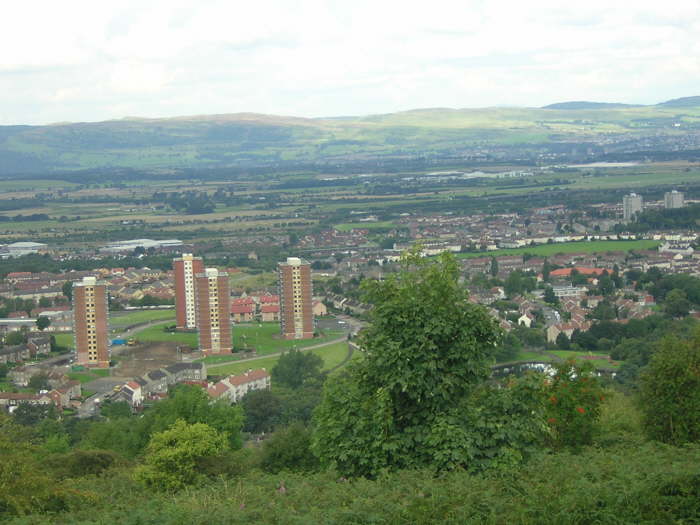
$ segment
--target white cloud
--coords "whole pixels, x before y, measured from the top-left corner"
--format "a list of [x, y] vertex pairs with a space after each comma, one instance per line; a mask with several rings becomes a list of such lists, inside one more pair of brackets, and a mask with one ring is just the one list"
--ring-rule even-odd
[[76, 0], [69, 2], [26, 0], [6, 8], [0, 24], [0, 124], [117, 118], [127, 115], [162, 116], [249, 111], [306, 116], [364, 114], [430, 106], [469, 107], [505, 104], [538, 105], [569, 99], [589, 99], [645, 103], [699, 93], [686, 91], [700, 85], [700, 11], [695, 0], [616, 2], [596, 0], [568, 2], [456, 1], [412, 2], [361, 0], [352, 2], [304, 0], [246, 2], [170, 0], [103, 2]]

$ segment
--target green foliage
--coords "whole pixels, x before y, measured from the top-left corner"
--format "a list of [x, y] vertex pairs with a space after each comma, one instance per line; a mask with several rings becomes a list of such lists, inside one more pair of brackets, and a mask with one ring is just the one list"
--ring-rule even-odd
[[292, 425], [277, 430], [272, 437], [265, 441], [262, 449], [261, 460], [261, 468], [267, 472], [276, 473], [284, 470], [293, 471], [311, 471], [317, 469], [319, 465], [318, 459], [311, 450], [311, 433], [302, 423], [293, 423]]
[[[453, 256], [445, 255], [435, 261], [425, 261], [410, 253], [404, 258], [402, 271], [389, 275], [385, 281], [367, 281], [364, 286], [368, 302], [374, 305], [370, 315], [371, 323], [360, 337], [360, 345], [365, 351], [365, 358], [349, 366], [347, 372], [327, 381], [323, 399], [317, 410], [314, 448], [324, 464], [333, 464], [344, 474], [373, 476], [386, 469], [431, 467], [441, 469], [464, 467], [478, 469], [504, 461], [502, 453], [511, 450], [510, 459], [524, 456], [527, 439], [519, 439], [516, 428], [522, 421], [516, 417], [511, 418], [512, 426], [499, 430], [499, 442], [483, 448], [478, 443], [485, 443], [490, 423], [479, 418], [487, 409], [481, 406], [482, 401], [500, 399], [496, 392], [482, 397], [477, 394], [488, 377], [500, 334], [495, 322], [482, 307], [469, 303], [465, 290], [458, 283], [459, 272]], [[517, 413], [519, 406], [514, 402], [509, 408]], [[496, 418], [500, 405], [488, 417]], [[538, 432], [528, 430], [530, 438]], [[537, 425], [537, 419], [527, 415]]]
[[130, 417], [132, 413], [130, 406], [126, 401], [118, 401], [106, 400], [102, 405], [100, 409], [100, 414], [104, 417], [110, 419]]
[[4, 363], [0, 363], [0, 380], [4, 379], [7, 375], [10, 369], [9, 369], [8, 365]]
[[136, 469], [135, 474], [136, 478], [155, 490], [175, 491], [196, 483], [201, 477], [197, 470], [197, 463], [204, 458], [217, 456], [223, 453], [227, 448], [227, 437], [208, 425], [200, 423], [188, 424], [183, 420], [179, 419], [168, 429], [153, 435], [147, 447], [144, 463]]
[[18, 405], [13, 412], [12, 416], [14, 421], [18, 424], [28, 426], [32, 426], [36, 425], [42, 421], [47, 419], [52, 420], [56, 420], [58, 417], [57, 410], [53, 404], [43, 405], [34, 405], [26, 403], [23, 403]]
[[696, 329], [692, 337], [686, 341], [670, 335], [661, 341], [648, 366], [641, 376], [640, 398], [644, 427], [650, 438], [673, 444], [700, 441], [700, 329]]
[[231, 449], [241, 448], [241, 430], [243, 423], [243, 414], [240, 406], [232, 406], [225, 402], [211, 403], [206, 391], [198, 387], [179, 385], [170, 392], [170, 398], [159, 402], [141, 417], [120, 417], [90, 425], [80, 441], [81, 448], [90, 449], [112, 450], [127, 458], [135, 458], [143, 451], [153, 434], [167, 429], [180, 419], [189, 424], [202, 423], [208, 425], [227, 437]]
[[666, 295], [663, 307], [665, 311], [669, 316], [679, 318], [687, 316], [690, 310], [691, 304], [687, 297], [686, 293], [682, 290], [677, 288], [674, 288]]
[[42, 331], [49, 327], [51, 323], [51, 319], [45, 316], [41, 316], [37, 318], [36, 323], [38, 330]]
[[560, 332], [557, 336], [556, 340], [556, 344], [559, 349], [565, 350], [569, 350], [571, 346], [569, 338], [564, 332]]
[[271, 371], [271, 375], [273, 383], [296, 389], [300, 387], [307, 381], [315, 381], [320, 380], [322, 376], [321, 371], [323, 364], [323, 360], [318, 356], [310, 352], [303, 352], [293, 349], [282, 354], [276, 364]]
[[44, 460], [46, 466], [52, 471], [54, 475], [60, 479], [67, 478], [73, 478], [100, 474], [109, 469], [125, 463], [123, 459], [112, 451], [96, 450], [81, 450], [80, 449], [58, 454], [53, 454]]
[[36, 374], [32, 375], [28, 382], [28, 387], [36, 391], [45, 390], [50, 390], [50, 385], [48, 379], [48, 374], [44, 372], [41, 372]]
[[245, 419], [245, 423], [243, 429], [247, 432], [258, 433], [271, 432], [278, 423], [281, 415], [281, 403], [279, 398], [269, 390], [255, 390], [250, 392], [244, 396], [241, 402], [243, 408]]
[[17, 331], [13, 331], [6, 335], [4, 340], [4, 344], [8, 346], [12, 346], [27, 343], [27, 336], [25, 332], [19, 330]]
[[559, 304], [559, 300], [557, 296], [555, 294], [552, 287], [551, 286], [547, 286], [544, 291], [543, 298], [545, 302], [551, 305], [557, 305]]
[[603, 399], [603, 391], [594, 373], [594, 366], [590, 363], [581, 364], [572, 359], [562, 363], [554, 364], [555, 373], [549, 382], [545, 393], [548, 397], [547, 410], [547, 421], [552, 431], [550, 437], [551, 445], [556, 448], [567, 447], [577, 448], [583, 445], [591, 444], [595, 429], [596, 423], [600, 416], [601, 406]]

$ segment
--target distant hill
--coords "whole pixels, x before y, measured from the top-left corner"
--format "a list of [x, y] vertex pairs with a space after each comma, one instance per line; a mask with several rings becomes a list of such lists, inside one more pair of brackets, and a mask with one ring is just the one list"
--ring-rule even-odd
[[700, 107], [700, 96], [692, 96], [690, 97], [684, 97], [670, 100], [659, 104], [659, 106], [672, 107]]
[[[698, 132], [700, 128], [700, 97], [685, 97], [657, 105], [637, 106], [628, 104], [575, 101], [553, 104], [540, 108], [506, 107], [476, 108], [425, 108], [386, 114], [329, 118], [306, 118], [248, 113], [157, 118], [134, 117], [102, 122], [64, 123], [41, 126], [0, 126], [0, 176], [20, 177], [24, 174], [45, 174], [70, 171], [131, 168], [137, 170], [261, 169], [265, 173], [304, 169], [346, 171], [351, 168], [364, 170], [411, 169], [418, 165], [460, 165], [467, 161], [476, 163], [503, 162], [536, 163], [545, 156], [548, 162], [591, 161], [603, 155], [637, 156], [642, 151], [661, 152], [676, 151], [680, 142], [684, 149], [698, 149]], [[688, 133], [688, 140], [678, 142], [679, 134]], [[679, 130], [678, 121], [685, 122]]]
[[542, 109], [571, 110], [607, 109], [637, 107], [641, 107], [639, 105], [635, 105], [620, 103], [590, 102], [588, 101], [567, 101], [569, 102], [554, 103], [543, 107]]

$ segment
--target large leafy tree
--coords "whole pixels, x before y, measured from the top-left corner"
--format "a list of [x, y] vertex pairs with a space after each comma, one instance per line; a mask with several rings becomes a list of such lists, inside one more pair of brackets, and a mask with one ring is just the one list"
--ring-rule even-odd
[[[524, 405], [513, 401], [504, 402], [512, 409], [508, 418], [498, 417], [504, 396], [485, 386], [500, 336], [499, 328], [483, 307], [470, 303], [466, 291], [459, 283], [459, 269], [454, 257], [447, 254], [429, 262], [412, 253], [403, 257], [401, 270], [382, 281], [365, 281], [365, 300], [373, 304], [370, 326], [361, 334], [359, 344], [366, 354], [364, 359], [350, 366], [345, 374], [329, 379], [315, 417], [314, 448], [324, 463], [333, 464], [342, 472], [349, 475], [375, 475], [385, 469], [431, 467], [440, 469], [462, 467], [482, 469], [485, 450], [492, 459], [501, 458], [506, 449], [517, 450], [514, 441], [530, 442], [538, 430], [517, 416]], [[517, 420], [519, 424], [497, 429], [502, 440], [492, 441], [494, 427], [488, 419], [498, 418], [501, 424]], [[519, 396], [524, 390], [503, 389], [510, 397], [537, 399], [535, 395]], [[532, 416], [533, 408], [524, 412], [536, 427], [544, 420], [540, 415]], [[520, 449], [510, 456], [520, 455]], [[490, 394], [483, 395], [485, 387]], [[484, 418], [487, 413], [495, 417]]]
[[661, 341], [641, 377], [640, 397], [645, 430], [652, 439], [674, 444], [700, 441], [700, 329], [697, 329], [689, 340], [682, 340], [674, 336], [668, 336]]
[[281, 356], [276, 364], [271, 371], [272, 380], [274, 384], [280, 384], [295, 389], [300, 388], [303, 384], [307, 382], [321, 379], [321, 371], [323, 364], [323, 360], [318, 356], [310, 352], [303, 352], [293, 349]]
[[198, 463], [205, 459], [222, 455], [227, 449], [227, 437], [208, 425], [201, 423], [189, 424], [180, 418], [168, 429], [153, 435], [147, 447], [144, 464], [136, 470], [136, 477], [147, 485], [162, 490], [176, 490], [195, 483], [202, 477], [198, 470]]

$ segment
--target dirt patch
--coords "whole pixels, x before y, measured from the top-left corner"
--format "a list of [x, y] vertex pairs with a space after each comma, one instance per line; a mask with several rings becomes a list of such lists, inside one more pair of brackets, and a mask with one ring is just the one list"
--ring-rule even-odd
[[190, 349], [184, 345], [168, 342], [154, 342], [152, 343], [144, 343], [131, 347], [126, 347], [120, 350], [118, 354], [118, 365], [112, 374], [124, 377], [138, 377], [150, 371], [181, 361], [183, 357], [189, 358], [192, 354], [186, 352], [178, 351], [178, 349]]

